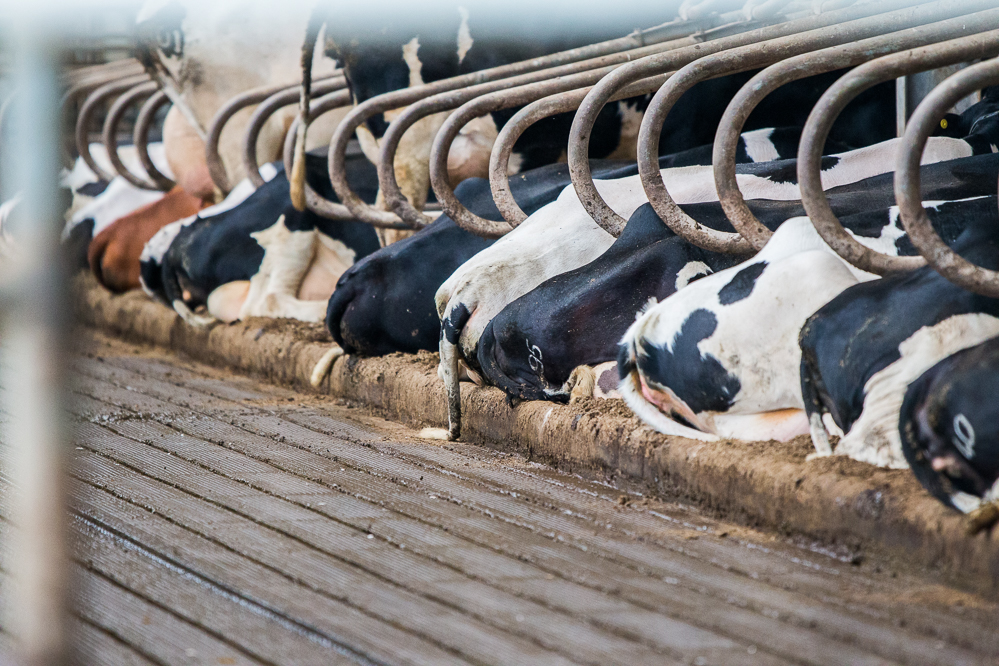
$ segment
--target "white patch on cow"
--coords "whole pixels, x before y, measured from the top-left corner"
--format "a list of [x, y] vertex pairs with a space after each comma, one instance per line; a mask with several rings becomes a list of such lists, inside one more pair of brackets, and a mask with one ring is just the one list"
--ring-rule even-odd
[[862, 413], [836, 447], [833, 454], [846, 456], [882, 467], [897, 468], [908, 467], [902, 452], [899, 431], [899, 416], [906, 388], [929, 368], [950, 355], [999, 335], [999, 318], [978, 313], [953, 316], [932, 326], [924, 326], [899, 345], [900, 359], [872, 375], [864, 386], [865, 396]]
[[770, 137], [771, 137], [774, 130], [772, 127], [758, 130], [746, 132], [742, 134], [742, 139], [748, 156], [752, 162], [764, 162], [779, 159], [780, 156]]
[[627, 101], [618, 101], [618, 111], [621, 122], [621, 126], [618, 144], [612, 152], [606, 156], [606, 159], [625, 159], [634, 160], [637, 156], [637, 140], [644, 115], [644, 111], [638, 109], [638, 104]]
[[688, 285], [692, 279], [699, 276], [712, 274], [712, 270], [705, 263], [698, 261], [691, 261], [686, 264], [678, 271], [675, 283], [675, 290], [678, 291]]
[[460, 16], [460, 22], [457, 37], [457, 52], [459, 65], [463, 62], [464, 58], [473, 46], [474, 41], [471, 35], [468, 22], [469, 18], [469, 11], [464, 7], [459, 6], [457, 9]]
[[198, 219], [198, 215], [196, 214], [188, 217], [177, 220], [166, 225], [156, 232], [152, 238], [146, 243], [140, 256], [140, 262], [145, 262], [154, 261], [158, 263], [161, 262], [172, 243], [183, 228], [190, 225]]
[[285, 216], [281, 215], [274, 225], [264, 230], [250, 234], [264, 250], [264, 256], [257, 273], [250, 279], [250, 286], [244, 303], [239, 312], [239, 319], [255, 316], [292, 318], [304, 321], [320, 321], [325, 317], [327, 303], [323, 301], [301, 301], [296, 297], [303, 279], [314, 257], [317, 231], [290, 231], [285, 224]]
[[301, 282], [297, 295], [298, 299], [305, 301], [315, 301], [319, 300], [327, 302], [332, 295], [337, 282], [342, 274], [353, 265], [357, 253], [340, 241], [317, 231], [315, 253], [307, 271]]
[[521, 153], [513, 152], [511, 155], [508, 164], [507, 173], [508, 177], [521, 172], [525, 158]]
[[[669, 377], [666, 385], [642, 376], [648, 386], [664, 395], [664, 400], [688, 421], [715, 434], [751, 440], [766, 434], [768, 438], [785, 438], [808, 432], [809, 424], [804, 414], [780, 413], [784, 410], [804, 410], [800, 389], [800, 349], [796, 341], [801, 327], [813, 312], [859, 280], [818, 235], [808, 218], [798, 217], [785, 222], [756, 256], [738, 265], [695, 281], [650, 309], [631, 326], [621, 342], [642, 356], [653, 346], [672, 352], [688, 316], [698, 310], [708, 310], [718, 321], [713, 333], [696, 344], [702, 359], [711, 356], [741, 383], [728, 411], [694, 413], [668, 388]], [[718, 295], [741, 270], [763, 261], [768, 264], [756, 279], [749, 295], [724, 305]], [[692, 375], [686, 381], [697, 382], [697, 368], [690, 368]], [[753, 415], [754, 419], [730, 419], [739, 415]], [[737, 431], [740, 424], [747, 426], [747, 432]], [[643, 397], [649, 409], [659, 411]]]
[[[821, 172], [821, 179], [824, 190], [852, 183], [868, 178], [893, 171], [902, 138], [887, 141], [871, 146], [834, 155], [840, 160], [833, 166]], [[801, 195], [797, 184], [788, 182], [780, 183], [752, 174], [737, 174], [736, 178], [745, 199], [799, 200]], [[971, 146], [963, 140], [944, 137], [930, 137], [920, 163], [924, 165], [972, 156]], [[672, 195], [671, 180], [664, 180]], [[713, 178], [709, 186], [714, 187]]]
[[142, 207], [155, 202], [163, 198], [163, 192], [138, 188], [119, 176], [113, 179], [101, 194], [76, 211], [64, 227], [62, 238], [66, 239], [73, 227], [87, 219], [94, 219], [93, 235], [95, 236], [120, 218]]
[[471, 177], [480, 177], [487, 178], [489, 161], [492, 149], [498, 135], [498, 131], [494, 119], [488, 114], [473, 119], [462, 128], [459, 134], [452, 143], [448, 155], [447, 163], [450, 180], [453, 185]]
[[424, 84], [421, 73], [422, 69], [422, 63], [418, 56], [418, 52], [420, 45], [418, 37], [414, 37], [408, 42], [402, 46], [403, 59], [409, 70], [409, 86], [413, 87]]

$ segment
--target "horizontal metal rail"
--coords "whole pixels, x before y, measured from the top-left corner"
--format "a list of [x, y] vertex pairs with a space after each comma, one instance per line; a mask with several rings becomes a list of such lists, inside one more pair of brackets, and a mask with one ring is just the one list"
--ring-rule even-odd
[[667, 190], [658, 163], [658, 145], [663, 125], [669, 112], [682, 95], [699, 82], [768, 65], [802, 54], [882, 35], [887, 32], [897, 31], [951, 18], [955, 15], [985, 8], [992, 4], [992, 0], [958, 3], [947, 0], [936, 2], [872, 17], [864, 18], [707, 56], [689, 64], [677, 71], [654, 96], [644, 116], [639, 134], [638, 165], [642, 183], [653, 209], [675, 233], [704, 249], [717, 252], [742, 254], [754, 251], [753, 245], [737, 232], [719, 232], [702, 226], [680, 209]]
[[129, 171], [122, 161], [118, 153], [117, 131], [121, 120], [127, 110], [140, 100], [147, 98], [158, 90], [158, 84], [153, 81], [147, 81], [132, 88], [118, 98], [112, 105], [107, 114], [103, 128], [102, 137], [110, 162], [118, 174], [137, 187], [152, 190], [159, 190], [159, 186], [147, 177], [138, 176]]
[[999, 298], [999, 271], [986, 269], [969, 262], [955, 252], [937, 235], [922, 205], [920, 163], [926, 141], [948, 109], [969, 93], [999, 83], [999, 59], [994, 58], [969, 67], [951, 76], [933, 90], [917, 107], [910, 119], [903, 138], [903, 146], [898, 159], [895, 181], [895, 192], [902, 223], [913, 244], [930, 265], [948, 280], [965, 289], [992, 298]]
[[[257, 141], [261, 130], [269, 118], [280, 109], [297, 103], [300, 98], [300, 86], [296, 84], [273, 94], [261, 102], [250, 118], [243, 136], [241, 155], [246, 174], [256, 188], [264, 184], [264, 179], [260, 174], [256, 154]], [[348, 106], [351, 101], [345, 78], [341, 76], [334, 76], [313, 82], [313, 93], [319, 96], [336, 91], [341, 92], [342, 106]]]
[[[756, 218], [746, 204], [738, 185], [736, 174], [736, 156], [741, 132], [748, 117], [766, 96], [781, 86], [796, 80], [861, 64], [879, 56], [946, 41], [982, 32], [999, 25], [999, 10], [992, 10], [925, 25], [789, 58], [767, 68], [752, 78], [736, 95], [726, 109], [716, 133], [712, 159], [715, 181], [721, 206], [737, 231], [758, 251], [764, 246], [773, 233]], [[999, 40], [994, 41], [999, 49]]]
[[89, 146], [89, 131], [93, 114], [99, 106], [115, 95], [119, 95], [136, 85], [150, 80], [147, 74], [139, 74], [130, 76], [107, 83], [99, 87], [89, 94], [81, 109], [76, 123], [75, 134], [77, 151], [91, 170], [101, 179], [108, 181], [113, 179], [115, 175], [102, 169], [95, 161], [90, 153]]
[[625, 221], [609, 207], [596, 190], [592, 180], [588, 158], [590, 136], [595, 122], [601, 110], [619, 89], [642, 78], [672, 72], [702, 57], [744, 46], [768, 41], [875, 15], [884, 15], [895, 9], [908, 5], [910, 0], [886, 0], [881, 2], [868, 2], [858, 6], [793, 20], [685, 48], [654, 55], [623, 65], [596, 84], [579, 107], [573, 122], [568, 145], [568, 161], [572, 182], [583, 207], [600, 226], [614, 235], [619, 235]]
[[133, 133], [133, 140], [139, 161], [151, 180], [157, 185], [158, 189], [165, 191], [172, 189], [177, 183], [162, 173], [153, 163], [148, 152], [148, 144], [149, 130], [158, 110], [171, 101], [164, 90], [158, 90], [140, 107]]
[[850, 101], [873, 86], [910, 74], [934, 69], [989, 56], [996, 51], [996, 30], [980, 34], [882, 57], [857, 66], [834, 83], [821, 97], [810, 114], [804, 127], [798, 154], [798, 179], [803, 207], [821, 237], [845, 260], [865, 271], [878, 274], [909, 270], [923, 265], [924, 261], [918, 257], [894, 257], [881, 254], [863, 245], [843, 228], [830, 206], [822, 187], [820, 169], [824, 145], [835, 120]]
[[656, 44], [681, 38], [714, 27], [724, 18], [713, 16], [693, 22], [676, 22], [632, 34], [626, 37], [476, 72], [380, 95], [358, 104], [341, 122], [332, 138], [329, 154], [329, 169], [334, 188], [344, 205], [327, 202], [314, 212], [335, 219], [360, 219], [373, 225], [394, 228], [410, 228], [393, 213], [373, 209], [352, 192], [343, 173], [346, 149], [357, 128], [375, 114], [405, 107], [431, 95], [455, 90], [547, 69], [545, 74], [511, 83], [508, 87], [565, 74], [569, 74], [605, 65], [609, 62], [601, 60], [606, 54], [615, 54], [626, 49], [651, 48]]

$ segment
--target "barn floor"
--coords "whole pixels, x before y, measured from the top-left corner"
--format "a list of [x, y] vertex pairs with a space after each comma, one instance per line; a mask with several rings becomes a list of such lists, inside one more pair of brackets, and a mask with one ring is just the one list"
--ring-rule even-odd
[[[417, 432], [319, 397], [305, 396], [91, 333], [74, 359], [75, 466], [73, 476], [75, 557], [80, 593], [77, 625], [83, 664], [334, 664], [338, 663], [613, 664], [999, 664], [999, 609], [995, 603], [951, 587], [929, 571], [914, 570], [902, 563], [841, 553], [713, 520], [681, 505], [658, 502], [608, 483], [563, 474], [516, 456], [470, 445], [420, 439]], [[0, 597], [9, 580], [0, 560]], [[10, 526], [0, 515], [0, 540]], [[10, 639], [0, 628], [0, 647]]]

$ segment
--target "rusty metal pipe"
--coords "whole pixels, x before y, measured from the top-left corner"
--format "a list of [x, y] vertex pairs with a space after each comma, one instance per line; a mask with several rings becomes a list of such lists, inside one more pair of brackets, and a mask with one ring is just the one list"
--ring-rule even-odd
[[[386, 226], [390, 228], [409, 228], [397, 215], [368, 206], [350, 188], [344, 173], [346, 148], [356, 129], [375, 114], [404, 107], [432, 95], [517, 76], [526, 76], [506, 86], [508, 87], [574, 73], [629, 60], [636, 57], [636, 49], [648, 49], [641, 54], [662, 51], [661, 42], [672, 41], [712, 28], [729, 19], [725, 16], [712, 16], [697, 21], [667, 24], [618, 39], [463, 75], [419, 86], [391, 92], [370, 99], [357, 105], [341, 122], [331, 140], [329, 155], [329, 170], [334, 189], [350, 213], [350, 218], [343, 218], [338, 205], [328, 202], [315, 210], [318, 214], [335, 219], [360, 219], [376, 226]], [[623, 58], [613, 54], [626, 49], [632, 50]], [[530, 75], [546, 68], [545, 74]], [[696, 43], [697, 38], [687, 37]]]
[[950, 18], [969, 6], [979, 9], [992, 3], [988, 0], [980, 0], [977, 4], [970, 1], [957, 10], [949, 1], [938, 2], [796, 34], [703, 57], [679, 69], [653, 97], [643, 119], [639, 135], [638, 167], [641, 180], [652, 207], [673, 231], [690, 242], [707, 250], [732, 254], [742, 254], [754, 251], [754, 246], [737, 232], [722, 232], [703, 227], [681, 209], [671, 197], [663, 181], [658, 162], [658, 145], [664, 122], [669, 112], [683, 94], [699, 82], [772, 64], [797, 55], [884, 34], [888, 31], [900, 30]]
[[153, 182], [157, 184], [158, 189], [165, 191], [173, 188], [176, 184], [173, 180], [162, 173], [153, 163], [148, 153], [148, 137], [151, 124], [159, 109], [170, 101], [165, 91], [160, 90], [155, 93], [140, 107], [133, 133], [133, 140], [139, 161]]
[[642, 78], [673, 71], [701, 57], [739, 47], [829, 26], [856, 19], [885, 13], [908, 4], [908, 0], [888, 0], [884, 2], [869, 2], [862, 5], [793, 20], [722, 38], [694, 46], [653, 55], [620, 67], [596, 84], [579, 107], [572, 124], [568, 146], [568, 163], [573, 184], [581, 203], [594, 220], [610, 233], [618, 236], [624, 222], [604, 201], [593, 184], [588, 158], [590, 136], [595, 122], [602, 108], [620, 88]]
[[89, 146], [89, 131], [91, 123], [91, 118], [95, 110], [111, 96], [121, 94], [136, 85], [150, 80], [147, 74], [139, 74], [114, 81], [103, 85], [91, 92], [81, 108], [76, 124], [75, 133], [77, 150], [89, 168], [101, 179], [108, 181], [113, 179], [115, 175], [105, 171], [98, 166], [90, 153]]
[[238, 112], [244, 108], [261, 102], [277, 93], [290, 88], [292, 84], [273, 86], [257, 88], [244, 92], [230, 99], [216, 112], [209, 124], [205, 148], [207, 164], [212, 180], [222, 193], [228, 194], [232, 187], [218, 150], [218, 145], [223, 130], [230, 119]]
[[[63, 93], [60, 103], [60, 116], [62, 127], [75, 125], [75, 121], [68, 118], [70, 108], [81, 95], [88, 94], [96, 87], [131, 76], [144, 73], [141, 66], [136, 63], [137, 68], [130, 68], [124, 73], [119, 69], [112, 70], [95, 73], [85, 77], [80, 77], [72, 82], [67, 90]], [[61, 157], [64, 165], [71, 170], [73, 164], [72, 149], [75, 145], [75, 132], [71, 132], [64, 141]]]
[[[409, 106], [392, 122], [383, 138], [379, 168], [379, 183], [384, 200], [403, 221], [417, 228], [426, 225], [427, 219], [402, 195], [395, 177], [394, 158], [403, 134], [419, 120], [433, 114], [453, 109], [480, 96], [490, 96], [489, 109], [478, 115], [500, 108], [508, 108], [532, 102], [542, 97], [594, 84], [616, 66], [635, 57], [642, 57], [651, 52], [659, 52], [689, 46], [692, 42], [690, 37], [616, 54], [600, 59], [605, 65], [584, 71], [577, 71], [579, 63], [566, 71], [544, 70], [540, 72], [482, 84], [461, 90], [443, 93], [426, 98]], [[471, 120], [474, 116], [468, 116], [466, 122]]]
[[[297, 103], [300, 98], [300, 86], [296, 84], [290, 87], [286, 87], [268, 97], [261, 103], [250, 117], [242, 142], [242, 161], [248, 177], [256, 188], [265, 183], [260, 173], [256, 153], [257, 140], [260, 132], [270, 117], [280, 109]], [[313, 92], [317, 96], [336, 91], [340, 91], [344, 106], [350, 103], [350, 95], [346, 87], [346, 80], [341, 76], [336, 76], [317, 81], [313, 85]]]
[[939, 44], [932, 45], [883, 57], [860, 65], [836, 81], [821, 97], [809, 116], [804, 127], [798, 154], [798, 179], [804, 209], [821, 237], [845, 260], [867, 272], [882, 274], [913, 269], [925, 263], [920, 257], [890, 257], [874, 251], [860, 243], [844, 229], [830, 207], [821, 184], [820, 167], [824, 145], [835, 120], [851, 100], [873, 86], [908, 74], [934, 69], [995, 54], [997, 36], [992, 31]]
[[757, 250], [761, 249], [773, 233], [756, 218], [745, 203], [736, 178], [736, 154], [739, 138], [747, 118], [766, 96], [781, 86], [799, 79], [858, 65], [880, 56], [981, 32], [999, 24], [999, 10], [991, 10], [976, 14], [926, 25], [790, 58], [769, 67], [752, 78], [736, 95], [727, 107], [717, 130], [713, 151], [714, 176], [721, 206], [737, 231]]
[[117, 172], [130, 183], [142, 189], [159, 190], [158, 186], [147, 177], [138, 176], [129, 171], [122, 161], [118, 153], [117, 130], [125, 111], [141, 99], [149, 97], [158, 90], [158, 84], [153, 81], [147, 81], [132, 88], [116, 100], [108, 111], [102, 131], [102, 140], [108, 153], [109, 160]]
[[964, 259], [945, 244], [935, 231], [922, 205], [920, 163], [926, 141], [947, 110], [969, 93], [999, 83], [999, 59], [994, 58], [961, 70], [936, 87], [917, 107], [910, 119], [905, 132], [896, 168], [895, 191], [903, 226], [913, 244], [930, 265], [948, 280], [963, 288], [986, 297], [999, 298], [999, 271], [985, 269]]
[[[309, 124], [323, 114], [350, 104], [349, 94], [345, 98], [343, 91], [334, 91], [311, 101], [306, 130]], [[294, 149], [298, 127], [301, 121], [300, 114], [294, 118], [286, 134], [282, 154], [286, 174], [291, 174]], [[305, 188], [306, 205], [310, 209], [320, 205], [319, 201], [325, 201], [306, 181]], [[344, 208], [345, 213], [350, 213]]]
[[[509, 159], [516, 141], [531, 124], [546, 117], [574, 110], [590, 88], [575, 89], [542, 97], [550, 88], [544, 82], [512, 90], [488, 94], [466, 103], [449, 116], [435, 138], [431, 154], [430, 166], [431, 184], [445, 212], [464, 229], [485, 237], [496, 237], [511, 230], [527, 217], [510, 194], [508, 174]], [[451, 186], [447, 169], [447, 157], [452, 143], [466, 124], [476, 117], [492, 111], [518, 106], [530, 102], [507, 122], [496, 138], [490, 157], [490, 180], [495, 202], [506, 222], [497, 222], [484, 219], [472, 213], [458, 201]], [[664, 79], [660, 76], [631, 84], [619, 92], [615, 99], [622, 99], [654, 91], [661, 85]]]

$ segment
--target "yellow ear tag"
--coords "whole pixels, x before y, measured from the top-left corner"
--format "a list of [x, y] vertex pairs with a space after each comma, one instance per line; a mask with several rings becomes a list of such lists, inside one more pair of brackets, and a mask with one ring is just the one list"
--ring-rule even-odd
[[948, 127], [948, 123], [947, 119], [941, 119], [940, 124], [940, 125], [942, 129], [946, 129]]

